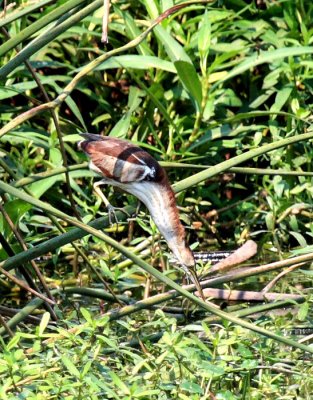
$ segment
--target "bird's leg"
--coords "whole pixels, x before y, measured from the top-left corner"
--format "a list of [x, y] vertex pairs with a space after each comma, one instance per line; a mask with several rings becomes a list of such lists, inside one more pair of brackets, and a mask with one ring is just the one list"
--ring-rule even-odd
[[139, 201], [138, 200], [135, 212], [135, 215], [133, 216], [137, 217], [139, 214], [141, 206], [141, 202]]
[[105, 205], [108, 211], [109, 222], [112, 226], [112, 216], [114, 219], [116, 224], [118, 224], [118, 219], [117, 219], [115, 210], [119, 210], [126, 214], [129, 218], [129, 214], [122, 208], [119, 208], [112, 206], [106, 197], [103, 193], [99, 186], [104, 185], [108, 183], [105, 179], [97, 182], [96, 181], [93, 185], [93, 189], [97, 196], [99, 196]]
[[183, 269], [186, 274], [187, 279], [190, 278], [190, 279], [195, 286], [203, 301], [206, 301], [206, 299], [203, 292], [197, 276], [196, 272], [193, 267], [190, 267], [182, 266]]

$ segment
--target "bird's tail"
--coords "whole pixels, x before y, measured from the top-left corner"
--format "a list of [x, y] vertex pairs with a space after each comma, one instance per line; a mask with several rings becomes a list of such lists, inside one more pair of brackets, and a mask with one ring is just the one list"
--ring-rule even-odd
[[87, 155], [88, 153], [88, 151], [86, 149], [89, 143], [92, 142], [102, 141], [103, 139], [103, 137], [101, 135], [89, 133], [80, 133], [80, 134], [85, 140], [78, 142], [78, 149], [84, 151]]

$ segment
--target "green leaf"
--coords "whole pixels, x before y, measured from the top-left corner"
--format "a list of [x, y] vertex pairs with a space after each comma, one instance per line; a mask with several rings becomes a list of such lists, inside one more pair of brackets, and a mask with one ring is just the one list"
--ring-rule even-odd
[[50, 177], [28, 185], [28, 188], [34, 197], [39, 198], [48, 190], [60, 179], [59, 176], [53, 176], [51, 177]]
[[[94, 70], [105, 70], [115, 68], [120, 68], [122, 67], [127, 69], [130, 68], [144, 70], [146, 70], [150, 68], [154, 68], [174, 73], [176, 73], [176, 70], [172, 62], [153, 56], [131, 55], [124, 55], [112, 57], [107, 60], [100, 65]], [[73, 71], [76, 72], [81, 70], [85, 67], [81, 67]]]
[[110, 119], [111, 119], [111, 115], [107, 113], [103, 113], [105, 114], [102, 114], [98, 116], [92, 121], [91, 125], [94, 126], [100, 123], [101, 122], [106, 121]]
[[54, 147], [50, 149], [49, 154], [49, 158], [51, 163], [56, 167], [61, 167], [62, 165], [62, 156], [61, 152], [58, 148]]
[[88, 361], [85, 365], [82, 372], [82, 377], [84, 377], [89, 371], [92, 365], [92, 361]]
[[201, 109], [202, 97], [202, 86], [196, 71], [194, 67], [191, 63], [184, 61], [175, 61], [174, 64], [180, 79], [185, 89], [188, 93], [191, 99], [195, 103], [197, 111]]
[[287, 184], [285, 180], [280, 176], [275, 176], [273, 179], [273, 185], [275, 192], [276, 193], [278, 197], [282, 197], [284, 192], [287, 188], [286, 186]]
[[242, 106], [242, 102], [241, 100], [232, 89], [228, 88], [223, 90], [219, 98], [217, 98], [214, 104], [215, 106], [218, 105], [222, 105], [228, 107], [240, 107]]
[[159, 2], [155, 0], [142, 0], [142, 2], [144, 5], [150, 17], [150, 18], [155, 19], [159, 16], [160, 12], [159, 7], [158, 9], [159, 4], [158, 4]]
[[20, 341], [21, 337], [19, 334], [15, 334], [13, 337], [8, 343], [6, 347], [7, 350], [9, 351], [13, 349], [13, 348], [17, 346], [17, 345]]
[[203, 17], [203, 20], [200, 29], [198, 33], [198, 47], [200, 54], [201, 57], [206, 57], [209, 52], [211, 40], [211, 23], [207, 13], [207, 11]]
[[269, 231], [273, 231], [275, 227], [275, 221], [273, 212], [268, 212], [266, 215], [265, 220], [267, 228]]
[[116, 124], [113, 128], [110, 133], [110, 136], [115, 137], [121, 138], [125, 138], [130, 126], [131, 118], [131, 114], [128, 110]]
[[[278, 91], [275, 98], [275, 102], [273, 104], [270, 109], [271, 112], [280, 111], [284, 105], [288, 100], [290, 96], [294, 86], [290, 84], [286, 85], [282, 88], [282, 89]], [[276, 115], [274, 115], [273, 114], [272, 119], [276, 118]]]
[[181, 389], [182, 389], [190, 393], [194, 393], [201, 394], [203, 393], [203, 390], [200, 385], [197, 384], [191, 381], [185, 381], [180, 385]]
[[[30, 210], [33, 207], [28, 203], [27, 203], [22, 200], [18, 199], [14, 199], [14, 200], [6, 202], [4, 205], [4, 208], [7, 213], [15, 226], [18, 225], [19, 220], [24, 216], [26, 212]], [[4, 235], [7, 239], [8, 238], [12, 235], [12, 231], [6, 220], [4, 220], [2, 213], [0, 216], [0, 230]]]
[[309, 309], [309, 304], [307, 301], [299, 306], [298, 314], [297, 316], [300, 321], [305, 321], [308, 315]]
[[129, 395], [130, 393], [130, 391], [126, 384], [119, 378], [117, 374], [116, 374], [112, 371], [110, 371], [109, 374], [112, 380], [115, 385], [116, 386], [125, 394]]
[[304, 248], [307, 247], [307, 242], [302, 234], [298, 232], [293, 231], [289, 231], [289, 234], [295, 238], [298, 242], [300, 246]]
[[[302, 274], [313, 278], [313, 269], [312, 271], [306, 270], [299, 270], [297, 271], [302, 273]], [[306, 250], [308, 251], [303, 251], [302, 253], [296, 253], [295, 251], [295, 254], [298, 254], [309, 253], [313, 251], [313, 246], [307, 246], [310, 248], [307, 250], [308, 249], [300, 249], [302, 250]]]
[[5, 100], [3, 99], [11, 98], [25, 92], [26, 91], [34, 88], [38, 85], [34, 82], [21, 82], [23, 83], [18, 83], [13, 85], [9, 85], [5, 87], [4, 86], [0, 86], [0, 100]]
[[91, 325], [93, 325], [93, 321], [94, 322], [92, 317], [90, 313], [86, 308], [82, 307], [81, 307], [80, 311], [83, 316], [87, 322]]
[[[70, 95], [68, 95], [65, 99], [65, 101], [68, 106], [73, 113], [79, 121], [84, 129], [86, 132], [87, 130], [87, 128], [83, 118], [80, 111], [78, 107]], [[58, 85], [54, 82], [50, 84], [55, 87], [55, 89], [59, 95], [64, 90]]]
[[190, 58], [183, 48], [162, 26], [159, 25], [155, 27], [154, 32], [156, 35], [158, 39], [163, 45], [167, 54], [172, 62], [179, 61], [185, 61], [191, 64], [192, 64], [192, 62]]
[[61, 355], [61, 359], [64, 365], [68, 370], [71, 374], [77, 378], [80, 378], [80, 373], [79, 371], [71, 360], [67, 357], [63, 355], [62, 357]]
[[42, 317], [40, 322], [38, 334], [39, 334], [40, 337], [44, 332], [50, 320], [50, 314], [49, 312], [45, 312]]
[[139, 106], [142, 100], [141, 97], [144, 96], [144, 92], [136, 87], [132, 86], [130, 88], [128, 100], [128, 106], [129, 110], [131, 113], [135, 111]]
[[142, 100], [141, 98], [144, 93], [144, 92], [137, 88], [133, 86], [130, 89], [128, 101], [128, 107], [129, 109], [122, 117], [117, 123], [111, 131], [110, 136], [114, 137], [125, 138], [129, 129], [130, 126], [132, 113], [137, 110]]
[[[128, 11], [121, 11], [120, 7], [114, 7], [115, 10], [117, 14], [121, 16], [124, 20], [125, 24], [125, 31], [127, 35], [128, 38], [132, 40], [133, 39], [141, 34], [141, 32], [137, 24], [131, 15]], [[144, 56], [148, 56], [153, 54], [151, 49], [148, 45], [146, 41], [141, 42], [137, 47], [139, 53]]]
[[22, 132], [18, 131], [14, 132], [15, 131], [11, 131], [8, 135], [7, 133], [1, 140], [3, 142], [7, 142], [11, 144], [23, 143], [24, 145], [29, 142], [33, 142], [34, 145], [38, 147], [42, 147], [43, 149], [48, 150], [49, 148], [48, 137], [44, 135], [34, 131], [23, 130]]

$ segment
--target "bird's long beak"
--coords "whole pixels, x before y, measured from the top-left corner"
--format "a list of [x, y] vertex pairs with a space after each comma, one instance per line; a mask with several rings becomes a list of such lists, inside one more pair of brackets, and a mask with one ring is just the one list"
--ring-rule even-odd
[[205, 297], [203, 292], [199, 281], [196, 273], [194, 269], [189, 267], [188, 270], [188, 274], [189, 274], [192, 281], [196, 287], [197, 290], [204, 302], [205, 301], [206, 301]]

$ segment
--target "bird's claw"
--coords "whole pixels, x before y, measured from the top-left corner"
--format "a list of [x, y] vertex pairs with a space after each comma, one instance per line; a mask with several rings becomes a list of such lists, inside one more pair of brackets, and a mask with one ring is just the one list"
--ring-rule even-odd
[[107, 205], [107, 209], [109, 221], [110, 226], [111, 225], [113, 225], [113, 223], [112, 219], [114, 219], [114, 221], [117, 225], [118, 223], [118, 221], [115, 210], [115, 206], [114, 208], [112, 205]]
[[109, 221], [110, 225], [114, 225], [113, 224], [112, 216], [113, 217], [115, 223], [118, 225], [118, 221], [119, 222], [116, 215], [116, 210], [119, 211], [123, 212], [127, 217], [130, 217], [130, 214], [123, 208], [121, 208], [115, 207], [110, 204], [108, 204], [107, 207]]

